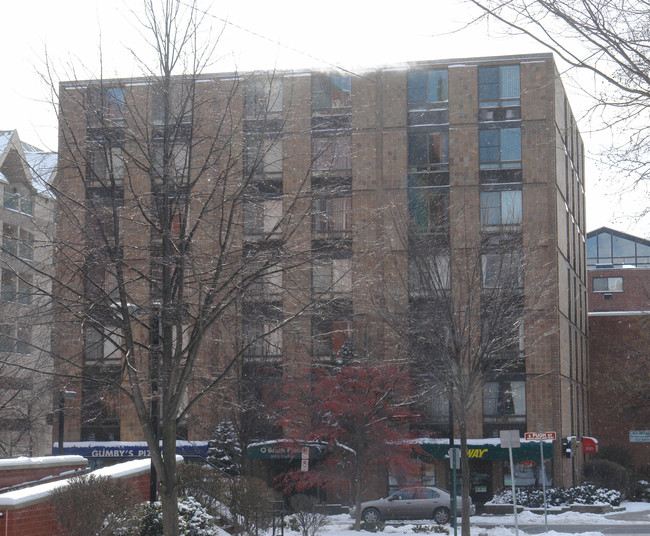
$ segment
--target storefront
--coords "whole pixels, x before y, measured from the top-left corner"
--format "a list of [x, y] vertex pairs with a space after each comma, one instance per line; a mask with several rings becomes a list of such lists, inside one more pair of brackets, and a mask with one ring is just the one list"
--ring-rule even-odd
[[[483, 504], [496, 493], [511, 486], [508, 448], [501, 448], [499, 439], [469, 439], [466, 452], [470, 467], [470, 495], [477, 504]], [[551, 466], [553, 455], [553, 446], [551, 440], [541, 442], [521, 440], [520, 447], [513, 449], [515, 483], [516, 487], [541, 487], [544, 480], [547, 485], [551, 485]], [[417, 441], [421, 449], [423, 458], [436, 460], [438, 486], [450, 488], [449, 475], [449, 441], [445, 439], [421, 439]], [[455, 441], [456, 447], [460, 447], [460, 440]], [[544, 462], [542, 466], [541, 460], [543, 456]]]

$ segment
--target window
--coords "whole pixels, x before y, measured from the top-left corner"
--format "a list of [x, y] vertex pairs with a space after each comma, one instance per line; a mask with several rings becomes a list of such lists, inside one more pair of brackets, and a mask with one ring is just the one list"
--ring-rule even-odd
[[479, 102], [480, 106], [492, 107], [497, 106], [516, 106], [520, 105], [520, 70], [519, 65], [508, 65], [510, 66], [488, 67], [479, 68], [478, 73], [478, 84]]
[[416, 232], [421, 234], [444, 233], [449, 229], [449, 193], [447, 188], [411, 188], [409, 191], [409, 212], [411, 220]]
[[12, 255], [16, 255], [17, 251], [18, 228], [16, 226], [4, 223], [3, 226], [3, 250]]
[[244, 234], [249, 235], [263, 235], [267, 236], [280, 234], [281, 230], [282, 210], [282, 200], [274, 198], [273, 199], [251, 200], [244, 201], [243, 212]]
[[13, 352], [18, 354], [27, 355], [31, 354], [31, 326], [17, 326], [10, 324], [0, 324], [0, 352]]
[[517, 254], [483, 254], [482, 260], [483, 284], [484, 288], [505, 288], [514, 289], [523, 287], [523, 279], [521, 261], [521, 256]]
[[15, 274], [8, 270], [4, 269], [2, 270], [1, 295], [2, 301], [12, 302], [16, 301], [17, 294], [16, 287], [16, 281], [17, 279]]
[[520, 226], [522, 222], [522, 190], [501, 190], [499, 191], [482, 191], [480, 194], [480, 203], [481, 225], [484, 230], [498, 230]]
[[[168, 120], [168, 125], [176, 126], [191, 120], [192, 102], [192, 86], [188, 83], [173, 84], [169, 89]], [[152, 98], [152, 120], [155, 125], [162, 125], [165, 121], [165, 100], [162, 88], [156, 88], [153, 93]]]
[[328, 232], [347, 231], [351, 229], [352, 225], [352, 201], [351, 197], [340, 197], [338, 198], [320, 198], [312, 200], [312, 230], [315, 232]]
[[89, 165], [87, 182], [99, 182], [101, 185], [110, 187], [114, 181], [117, 186], [122, 186], [125, 175], [125, 166], [121, 147], [102, 144], [93, 144], [89, 150]]
[[4, 197], [3, 206], [8, 209], [18, 211], [19, 209], [19, 197], [20, 197], [18, 193], [13, 193], [6, 190], [4, 192]]
[[34, 239], [34, 235], [30, 232], [20, 228], [20, 238], [18, 252], [18, 256], [23, 259], [29, 260], [33, 260]]
[[312, 318], [312, 353], [314, 357], [325, 359], [331, 359], [337, 356], [342, 349], [345, 343], [350, 340], [352, 332], [352, 321], [337, 319]]
[[156, 143], [153, 149], [152, 160], [153, 169], [158, 181], [167, 179], [178, 184], [183, 182], [189, 175], [188, 146], [185, 142], [172, 143], [166, 145], [162, 143]]
[[263, 273], [245, 289], [245, 299], [252, 302], [276, 301], [281, 299], [283, 287], [283, 273], [280, 266], [275, 266], [270, 268]]
[[121, 350], [122, 340], [120, 335], [115, 331], [106, 331], [102, 329], [91, 326], [84, 326], [84, 363], [89, 364], [100, 364], [113, 363], [117, 365], [121, 364]]
[[90, 86], [88, 89], [89, 105], [88, 109], [91, 120], [100, 121], [104, 120], [122, 123], [125, 115], [125, 91], [123, 87], [108, 87]]
[[2, 301], [13, 302], [17, 302], [24, 305], [29, 305], [31, 301], [32, 278], [28, 275], [18, 275], [11, 271], [3, 268], [2, 273], [2, 279], [0, 293]]
[[313, 171], [347, 170], [351, 170], [351, 136], [338, 136], [336, 137], [321, 137], [312, 139], [312, 149]]
[[340, 76], [312, 75], [312, 110], [344, 108], [351, 106], [351, 80], [349, 76]]
[[447, 130], [425, 133], [418, 132], [408, 134], [408, 164], [409, 168], [418, 170], [435, 169], [447, 169], [449, 162], [449, 132]]
[[525, 381], [496, 381], [492, 382], [485, 382], [483, 390], [483, 410], [484, 420], [495, 420], [495, 418], [510, 416], [515, 418], [518, 417], [525, 417], [526, 413], [526, 386]]
[[249, 319], [244, 321], [243, 328], [244, 346], [244, 356], [249, 359], [272, 358], [279, 358], [282, 354], [282, 329], [277, 329], [277, 324], [272, 322], [265, 322], [259, 319]]
[[448, 101], [448, 75], [447, 70], [434, 70], [430, 71], [417, 71], [407, 73], [407, 99], [409, 104], [416, 104], [435, 103]]
[[623, 277], [593, 277], [593, 292], [623, 292]]
[[352, 282], [351, 259], [335, 258], [337, 259], [316, 259], [313, 264], [312, 269], [312, 292], [320, 297], [330, 297], [334, 295], [338, 295], [350, 293], [352, 288]]
[[244, 90], [244, 107], [247, 117], [252, 118], [262, 117], [269, 112], [278, 112], [282, 111], [282, 81], [278, 78], [268, 78], [266, 79], [252, 79], [247, 81]]
[[409, 258], [409, 291], [411, 295], [424, 295], [435, 290], [450, 289], [450, 278], [449, 255], [442, 255], [426, 256], [418, 252], [414, 252]]
[[281, 139], [263, 139], [258, 136], [251, 136], [246, 139], [246, 147], [244, 153], [244, 169], [246, 174], [253, 174], [278, 175], [282, 173], [283, 162], [282, 147], [282, 143]]
[[480, 169], [515, 168], [521, 167], [521, 128], [517, 127], [511, 128], [487, 129], [479, 129], [479, 155]]

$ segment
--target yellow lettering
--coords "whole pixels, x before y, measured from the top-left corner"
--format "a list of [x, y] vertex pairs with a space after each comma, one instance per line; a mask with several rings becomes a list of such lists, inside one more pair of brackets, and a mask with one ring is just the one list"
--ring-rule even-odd
[[468, 449], [467, 452], [467, 457], [470, 458], [482, 458], [488, 450], [489, 449]]

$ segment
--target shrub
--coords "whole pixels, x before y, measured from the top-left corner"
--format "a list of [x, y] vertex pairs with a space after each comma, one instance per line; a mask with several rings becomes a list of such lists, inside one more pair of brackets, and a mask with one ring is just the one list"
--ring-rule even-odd
[[416, 525], [411, 529], [416, 533], [437, 533], [449, 535], [449, 528], [439, 525]]
[[628, 481], [626, 468], [619, 464], [605, 459], [597, 459], [587, 462], [583, 466], [583, 475], [585, 480], [600, 488], [605, 488], [617, 490], [623, 492], [626, 490]]
[[368, 523], [362, 521], [360, 526], [360, 530], [370, 532], [383, 532], [385, 528], [385, 523], [381, 521], [377, 523]]
[[[224, 533], [216, 525], [212, 516], [208, 514], [201, 504], [190, 496], [179, 499], [179, 536], [220, 536]], [[162, 508], [160, 502], [152, 503], [142, 503], [139, 507], [139, 513], [138, 520], [134, 527], [126, 526], [113, 532], [111, 536], [131, 536], [135, 534], [139, 536], [163, 536]]]
[[[609, 504], [615, 506], [620, 505], [621, 498], [621, 494], [618, 490], [614, 490], [603, 488], [598, 488], [592, 484], [587, 484], [567, 489], [559, 488], [551, 488], [547, 489], [547, 506], [561, 506], [573, 504]], [[532, 508], [536, 508], [543, 507], [543, 491], [538, 489], [525, 489], [519, 488], [517, 491], [517, 503], [523, 507]], [[511, 490], [506, 490], [496, 495], [489, 502], [493, 504], [508, 504], [512, 503], [512, 494]]]
[[108, 535], [113, 533], [117, 527], [127, 524], [135, 510], [134, 506], [138, 501], [134, 492], [127, 484], [120, 480], [107, 477], [99, 477], [92, 475], [71, 478], [66, 486], [59, 487], [51, 492], [51, 500], [54, 510], [54, 515], [63, 535], [67, 536]]
[[628, 494], [629, 500], [633, 501], [644, 502], [650, 502], [650, 483], [646, 480], [638, 480], [630, 485]]
[[250, 536], [256, 535], [270, 527], [273, 518], [270, 506], [275, 497], [273, 492], [264, 481], [257, 478], [239, 477], [231, 480], [230, 485], [228, 505], [233, 516], [232, 523], [237, 533], [244, 533]]
[[211, 516], [218, 517], [224, 515], [223, 508], [223, 504], [227, 503], [229, 494], [230, 480], [217, 470], [208, 466], [204, 466], [196, 464], [183, 464], [178, 467], [179, 483], [179, 496], [192, 497], [200, 503]]
[[290, 507], [293, 515], [292, 516], [302, 536], [315, 536], [327, 525], [327, 516], [322, 513], [316, 511], [317, 502], [314, 496], [301, 495], [293, 496], [290, 500]]

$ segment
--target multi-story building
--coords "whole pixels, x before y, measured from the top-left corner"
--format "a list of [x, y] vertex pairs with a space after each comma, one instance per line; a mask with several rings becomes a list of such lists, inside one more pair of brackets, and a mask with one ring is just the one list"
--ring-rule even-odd
[[648, 403], [650, 392], [648, 384], [648, 324], [650, 320], [650, 241], [604, 227], [587, 233], [587, 255], [589, 288], [589, 357], [590, 379], [590, 411], [593, 434], [599, 439], [599, 446], [605, 456], [621, 461], [632, 462], [637, 468], [646, 464], [650, 453], [650, 417]]
[[[458, 261], [471, 253], [481, 273], [464, 292], [496, 287], [505, 260], [518, 266], [516, 282], [511, 285], [527, 318], [517, 323], [519, 335], [504, 356], [517, 365], [487, 377], [468, 424], [476, 496], [504, 487], [504, 458], [496, 440], [501, 429], [556, 431], [558, 440], [545, 446], [546, 472], [557, 485], [569, 485], [578, 478], [582, 454], [565, 459], [560, 438], [589, 435], [587, 404], [584, 147], [551, 54], [421, 62], [355, 73], [299, 72], [201, 75], [202, 97], [229, 87], [228, 119], [238, 118], [230, 146], [243, 148], [240, 174], [255, 174], [255, 187], [242, 194], [241, 249], [280, 237], [283, 219], [307, 207], [299, 224], [282, 236], [284, 251], [308, 251], [310, 260], [291, 269], [270, 271], [248, 288], [241, 299], [241, 323], [234, 322], [225, 331], [242, 339], [242, 376], [259, 399], [278, 397], [281, 377], [314, 363], [329, 363], [351, 350], [381, 360], [408, 360], [413, 347], [387, 319], [426, 312], [426, 296], [412, 258], [429, 249], [439, 278], [435, 289], [452, 293], [465, 269]], [[81, 140], [97, 145], [97, 134], [79, 103], [98, 88], [112, 93], [114, 111], [126, 105], [141, 110], [140, 114], [121, 114], [111, 135], [118, 141], [122, 131], [155, 132], [155, 99], [147, 98], [147, 80], [63, 83], [61, 141]], [[83, 409], [67, 419], [66, 439], [75, 440], [107, 439], [134, 440], [139, 438], [133, 412], [123, 405], [111, 409], [111, 422], [86, 424], [83, 419], [86, 388], [78, 401]], [[445, 479], [447, 463], [438, 452], [438, 439], [449, 434], [447, 401], [436, 397], [420, 405], [425, 418], [416, 431], [430, 440], [428, 450], [434, 460], [424, 471], [428, 479]], [[59, 187], [81, 201], [95, 194], [88, 174], [94, 173], [92, 151], [77, 153], [64, 143], [60, 148]], [[540, 483], [539, 444], [524, 444], [517, 459], [520, 484]], [[58, 344], [77, 360], [96, 361], [80, 328]], [[218, 418], [206, 403], [198, 408], [186, 431], [190, 439], [208, 439], [198, 425], [201, 418]], [[135, 164], [111, 160], [125, 208], [128, 196], [124, 170]], [[256, 421], [254, 439], [277, 439], [282, 431]], [[144, 246], [141, 230], [124, 228], [123, 239]], [[73, 231], [59, 221], [62, 248]], [[296, 319], [279, 329], [268, 330], [297, 311]], [[209, 127], [214, 117], [204, 110], [200, 115]], [[303, 309], [303, 296], [310, 296], [314, 305]], [[294, 204], [286, 201], [290, 192], [299, 193]], [[144, 189], [130, 177], [131, 191]], [[264, 457], [259, 448], [250, 455]], [[94, 165], [107, 167], [105, 158]]]
[[0, 306], [3, 310], [0, 326], [0, 451], [3, 456], [30, 455], [42, 455], [51, 453], [52, 373], [52, 362], [50, 353], [51, 315], [49, 308], [51, 292], [50, 277], [53, 255], [52, 242], [55, 206], [55, 199], [48, 187], [56, 172], [56, 154], [43, 151], [21, 141], [16, 131], [0, 131], [0, 186], [3, 202], [0, 211], [2, 223], [2, 249], [0, 253]]

